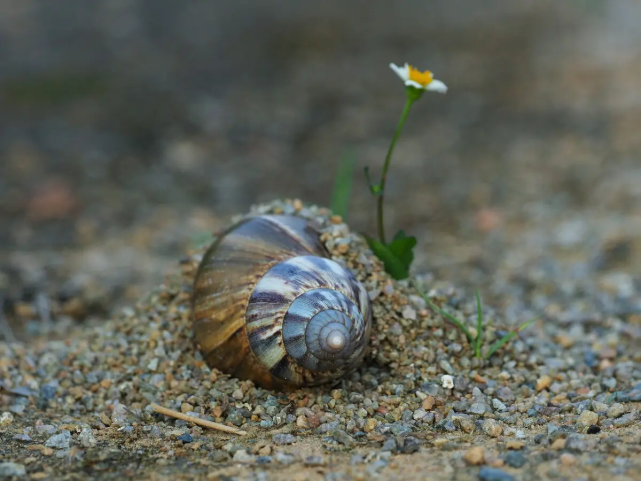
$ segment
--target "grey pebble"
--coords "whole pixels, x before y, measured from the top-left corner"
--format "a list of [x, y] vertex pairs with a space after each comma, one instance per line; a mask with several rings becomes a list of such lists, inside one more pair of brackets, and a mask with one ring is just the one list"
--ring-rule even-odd
[[10, 462], [4, 462], [0, 464], [0, 478], [20, 477], [26, 475], [26, 469], [24, 465], [16, 463]]
[[625, 409], [623, 405], [619, 403], [615, 403], [609, 408], [607, 412], [607, 416], [610, 418], [617, 418], [621, 416], [625, 413]]
[[456, 430], [456, 428], [453, 422], [449, 419], [446, 418], [436, 423], [435, 428], [436, 429], [441, 431], [445, 431], [452, 432]]
[[39, 434], [50, 434], [54, 433], [57, 429], [55, 426], [51, 425], [37, 425], [36, 424], [35, 429]]
[[346, 432], [342, 430], [335, 430], [332, 434], [332, 436], [335, 440], [344, 445], [349, 446], [353, 445], [354, 441], [352, 437]]
[[233, 461], [241, 463], [251, 463], [256, 458], [252, 455], [247, 453], [248, 452], [243, 449], [239, 449], [241, 450], [236, 451], [233, 456]]
[[515, 397], [510, 388], [506, 386], [502, 386], [504, 387], [500, 387], [497, 391], [497, 396], [501, 401], [510, 402], [514, 401]]
[[481, 403], [474, 403], [468, 408], [468, 412], [474, 414], [483, 414], [487, 411], [487, 407], [485, 404]]
[[291, 434], [275, 434], [272, 438], [273, 442], [278, 445], [293, 444], [296, 440], [295, 436]]
[[579, 434], [574, 433], [567, 436], [565, 448], [570, 451], [577, 452], [582, 452], [587, 450], [587, 444], [583, 436]]
[[31, 437], [29, 435], [25, 434], [16, 434], [13, 439], [26, 442], [31, 441]]
[[46, 441], [45, 446], [47, 447], [54, 448], [65, 449], [69, 448], [71, 439], [70, 432], [66, 430], [64, 430], [60, 433], [52, 436]]
[[634, 423], [635, 421], [635, 413], [631, 412], [622, 416], [617, 419], [614, 420], [613, 424], [617, 427], [623, 427], [628, 426]]
[[406, 423], [400, 422], [400, 421], [392, 424], [390, 427], [391, 432], [395, 435], [402, 435], [407, 434], [412, 432], [412, 426]]
[[10, 411], [16, 414], [22, 414], [24, 411], [26, 406], [18, 404], [13, 404], [15, 405], [11, 405], [9, 408]]
[[307, 456], [304, 460], [304, 464], [308, 466], [321, 466], [325, 464], [324, 458], [322, 456], [318, 455], [310, 455], [312, 456]]
[[92, 430], [89, 428], [84, 428], [78, 436], [78, 440], [79, 440], [83, 447], [88, 448], [95, 446], [97, 443], [97, 441], [93, 434]]
[[527, 457], [522, 453], [518, 451], [509, 451], [505, 458], [505, 463], [511, 467], [520, 468], [524, 466], [527, 462]]
[[442, 389], [440, 385], [432, 382], [428, 382], [430, 383], [422, 383], [420, 387], [421, 387], [421, 391], [425, 393], [435, 397], [440, 395], [442, 393]]
[[388, 451], [392, 452], [396, 451], [397, 447], [397, 445], [396, 440], [392, 438], [388, 438], [383, 444], [382, 449], [384, 451]]
[[497, 398], [495, 398], [492, 400], [492, 404], [493, 408], [499, 411], [503, 411], [507, 409], [507, 406]]
[[397, 451], [402, 454], [410, 454], [419, 451], [421, 445], [419, 440], [413, 436], [409, 436], [401, 439], [397, 442], [398, 446]]
[[291, 454], [282, 452], [276, 452], [273, 457], [277, 462], [281, 464], [288, 465], [294, 463], [295, 459], [295, 456]]
[[366, 470], [369, 475], [373, 475], [379, 472], [387, 466], [387, 462], [385, 460], [379, 459], [369, 465], [366, 469]]
[[480, 469], [479, 474], [479, 479], [482, 481], [513, 481], [514, 477], [508, 473], [502, 470], [496, 468], [492, 468], [484, 466]]

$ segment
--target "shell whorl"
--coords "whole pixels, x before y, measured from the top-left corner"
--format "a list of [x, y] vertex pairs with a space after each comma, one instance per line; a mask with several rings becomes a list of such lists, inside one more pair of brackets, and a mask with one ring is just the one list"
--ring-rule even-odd
[[274, 215], [249, 218], [224, 232], [203, 256], [194, 284], [193, 309], [195, 338], [209, 365], [241, 378], [249, 379], [266, 388], [282, 388], [319, 384], [335, 379], [352, 370], [360, 364], [370, 337], [371, 310], [366, 290], [348, 269], [331, 260], [316, 231], [303, 218]]
[[[366, 343], [366, 322], [357, 304], [368, 305], [367, 292], [350, 272], [332, 260], [314, 256], [298, 256], [275, 265], [259, 280], [248, 303], [246, 328], [250, 346], [261, 364], [275, 376], [283, 380], [297, 384], [314, 384], [339, 377], [361, 359]], [[343, 336], [343, 345], [338, 349], [332, 349], [327, 342], [331, 333], [333, 337]], [[283, 322], [272, 322], [276, 318]]]

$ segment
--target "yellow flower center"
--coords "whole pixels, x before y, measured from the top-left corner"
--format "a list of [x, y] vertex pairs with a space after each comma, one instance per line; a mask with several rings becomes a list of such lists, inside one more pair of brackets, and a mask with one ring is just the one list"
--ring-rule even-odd
[[425, 87], [431, 83], [433, 79], [433, 75], [432, 72], [428, 71], [421, 72], [413, 66], [409, 66], [409, 79]]

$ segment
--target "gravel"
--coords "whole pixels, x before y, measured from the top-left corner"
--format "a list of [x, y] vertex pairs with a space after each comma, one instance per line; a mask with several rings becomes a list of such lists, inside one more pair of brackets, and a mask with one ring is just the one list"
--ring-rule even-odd
[[[42, 470], [60, 456], [70, 459], [69, 466], [80, 466], [75, 459], [89, 459], [95, 466], [131, 455], [151, 465], [185, 457], [193, 463], [203, 459], [215, 464], [233, 461], [248, 468], [272, 464], [323, 467], [332, 459], [363, 453], [365, 461], [354, 466], [374, 475], [396, 466], [395, 456], [411, 456], [435, 448], [454, 464], [456, 458], [468, 469], [477, 469], [480, 479], [512, 479], [497, 463], [502, 460], [510, 469], [528, 469], [531, 447], [556, 460], [561, 452], [573, 455], [581, 467], [586, 453], [598, 453], [595, 467], [607, 469], [607, 453], [614, 448], [633, 455], [627, 445], [637, 441], [633, 436], [639, 426], [639, 406], [632, 396], [641, 381], [641, 358], [623, 322], [594, 327], [599, 335], [585, 331], [570, 343], [560, 337], [564, 331], [554, 324], [541, 323], [524, 332], [488, 360], [478, 360], [463, 334], [420, 302], [406, 282], [393, 282], [359, 236], [325, 210], [312, 206], [302, 206], [294, 213], [312, 219], [322, 227], [322, 238], [334, 258], [353, 270], [369, 291], [380, 291], [372, 302], [374, 313], [372, 345], [364, 366], [334, 384], [287, 393], [265, 391], [246, 381], [208, 369], [194, 345], [189, 320], [190, 283], [205, 245], [191, 251], [165, 283], [141, 298], [134, 308], [122, 310], [100, 326], [79, 332], [64, 342], [0, 345], [0, 374], [7, 389], [29, 390], [30, 396], [14, 394], [4, 396], [2, 428], [12, 430], [5, 442], [11, 445], [13, 459], [21, 461], [31, 455], [31, 445], [42, 452], [33, 467]], [[418, 277], [433, 301], [473, 324], [476, 300], [446, 283]], [[150, 404], [155, 403], [207, 420], [240, 427], [249, 433], [246, 437], [221, 434], [155, 413]], [[488, 316], [483, 333], [484, 346], [493, 341], [510, 327], [500, 315]], [[288, 202], [254, 206], [252, 213], [280, 212]], [[592, 434], [596, 429], [623, 437], [606, 443]], [[585, 360], [587, 350], [594, 350], [598, 368]], [[634, 460], [617, 468], [626, 472], [639, 466]], [[20, 415], [7, 409], [11, 406], [22, 406]], [[407, 305], [415, 311], [416, 317], [408, 315]], [[19, 443], [16, 435], [30, 436]]]

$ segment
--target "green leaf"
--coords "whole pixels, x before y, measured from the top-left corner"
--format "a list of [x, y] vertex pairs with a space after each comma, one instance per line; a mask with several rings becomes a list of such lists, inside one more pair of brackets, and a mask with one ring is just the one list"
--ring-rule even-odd
[[486, 355], [485, 354], [485, 359], [489, 359], [495, 352], [508, 342], [512, 340], [519, 333], [528, 327], [538, 319], [538, 317], [536, 317], [527, 321], [516, 329], [518, 330], [510, 332], [506, 334], [500, 339], [493, 343], [490, 347]]
[[385, 269], [394, 279], [399, 280], [406, 279], [409, 275], [408, 267], [399, 259], [396, 256], [385, 244], [365, 234], [363, 234], [369, 246], [377, 257], [384, 263]]
[[410, 278], [410, 284], [416, 289], [419, 294], [431, 308], [460, 329], [464, 333], [468, 340], [471, 346], [474, 342], [474, 339], [464, 323], [459, 320], [450, 314], [439, 307], [422, 291], [417, 283], [414, 278]]
[[477, 358], [481, 358], [481, 346], [482, 342], [483, 320], [481, 300], [479, 295], [478, 290], [475, 290], [475, 294], [477, 303], [477, 335], [475, 343], [475, 354]]
[[340, 215], [344, 221], [347, 219], [350, 194], [351, 194], [353, 180], [355, 161], [355, 157], [350, 153], [346, 153], [340, 163], [335, 180], [331, 201], [331, 210], [336, 215]]
[[401, 262], [408, 272], [414, 259], [413, 250], [417, 243], [415, 236], [407, 236], [403, 230], [399, 230], [392, 241], [387, 246], [388, 250]]
[[382, 186], [379, 184], [373, 184], [370, 177], [369, 168], [367, 165], [364, 169], [365, 176], [371, 193], [376, 197], [380, 195], [382, 192]]

